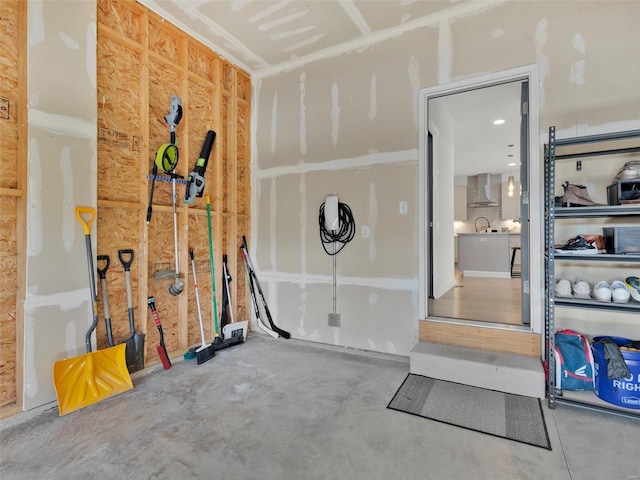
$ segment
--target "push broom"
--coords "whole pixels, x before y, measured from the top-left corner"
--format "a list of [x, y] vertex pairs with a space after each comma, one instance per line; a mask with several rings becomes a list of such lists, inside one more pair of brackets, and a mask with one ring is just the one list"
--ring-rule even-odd
[[215, 333], [214, 339], [212, 343], [212, 347], [214, 350], [218, 350], [230, 347], [242, 343], [244, 340], [244, 335], [232, 335], [231, 338], [225, 339], [220, 335], [220, 331], [218, 323], [218, 315], [217, 306], [215, 277], [214, 264], [214, 257], [213, 242], [211, 220], [211, 212], [210, 197], [206, 195], [206, 198], [209, 242], [209, 255], [211, 275], [212, 291], [213, 321]]
[[[193, 250], [191, 248], [189, 252], [191, 261], [193, 277], [195, 298], [196, 299], [197, 308], [202, 345], [194, 350], [196, 355], [198, 365], [206, 362], [215, 356], [213, 345], [207, 343], [205, 339], [202, 317], [196, 274], [196, 270]], [[213, 293], [215, 303], [215, 290]]]

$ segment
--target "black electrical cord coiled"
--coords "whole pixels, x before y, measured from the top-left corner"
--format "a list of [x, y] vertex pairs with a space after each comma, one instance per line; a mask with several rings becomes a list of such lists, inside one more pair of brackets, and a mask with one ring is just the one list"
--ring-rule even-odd
[[[336, 232], [332, 232], [326, 229], [324, 212], [325, 206], [325, 202], [320, 206], [319, 213], [320, 238], [325, 252], [330, 255], [335, 255], [349, 242], [354, 238], [356, 230], [356, 226], [351, 209], [348, 205], [338, 202], [338, 212], [340, 227]], [[331, 243], [342, 244], [334, 251], [327, 250], [327, 245]]]

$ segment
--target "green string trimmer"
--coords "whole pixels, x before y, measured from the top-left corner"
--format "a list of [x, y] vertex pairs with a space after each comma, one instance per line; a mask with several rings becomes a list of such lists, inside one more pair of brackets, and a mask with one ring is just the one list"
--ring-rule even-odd
[[149, 225], [152, 212], [152, 203], [155, 181], [159, 167], [165, 173], [171, 177], [174, 233], [175, 271], [167, 270], [157, 272], [153, 275], [155, 279], [170, 277], [175, 279], [174, 283], [169, 286], [168, 290], [171, 295], [176, 296], [183, 292], [185, 282], [180, 278], [179, 267], [177, 212], [176, 205], [177, 203], [176, 180], [183, 177], [175, 173], [175, 169], [179, 158], [179, 152], [177, 147], [175, 130], [182, 117], [182, 104], [181, 99], [177, 96], [173, 95], [171, 101], [170, 112], [164, 117], [170, 128], [170, 143], [161, 145], [156, 154], [152, 174], [152, 181], [150, 199], [147, 214], [147, 225]]
[[149, 203], [147, 212], [146, 225], [150, 224], [153, 209], [152, 204], [155, 182], [159, 167], [167, 174], [171, 175], [177, 164], [179, 157], [179, 153], [176, 141], [176, 128], [182, 117], [182, 103], [180, 97], [173, 95], [171, 101], [169, 114], [164, 117], [170, 128], [170, 143], [162, 144], [156, 153], [154, 164], [152, 170], [152, 179]]

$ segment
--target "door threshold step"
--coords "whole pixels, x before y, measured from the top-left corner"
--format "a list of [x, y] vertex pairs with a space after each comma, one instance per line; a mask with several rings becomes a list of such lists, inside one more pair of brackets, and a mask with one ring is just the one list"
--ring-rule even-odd
[[541, 398], [545, 398], [545, 376], [540, 358], [454, 346], [421, 341], [417, 343], [410, 354], [410, 372], [429, 377], [519, 395]]

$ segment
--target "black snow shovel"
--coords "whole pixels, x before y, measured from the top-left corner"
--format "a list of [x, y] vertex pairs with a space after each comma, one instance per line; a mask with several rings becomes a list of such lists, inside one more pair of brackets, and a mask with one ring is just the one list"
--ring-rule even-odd
[[[108, 344], [111, 347], [115, 346], [113, 339], [109, 304], [107, 288], [106, 273], [110, 265], [110, 257], [107, 255], [98, 255], [97, 258], [98, 264], [96, 268], [100, 278], [103, 307]], [[100, 268], [100, 262], [104, 262], [104, 268]]]
[[[125, 341], [126, 347], [126, 359], [127, 367], [130, 373], [144, 369], [144, 341], [145, 335], [135, 331], [133, 305], [131, 287], [130, 267], [134, 259], [134, 252], [132, 249], [118, 250], [118, 257], [124, 268], [125, 274], [128, 308], [128, 313], [131, 336]], [[124, 258], [128, 255], [128, 261]]]

